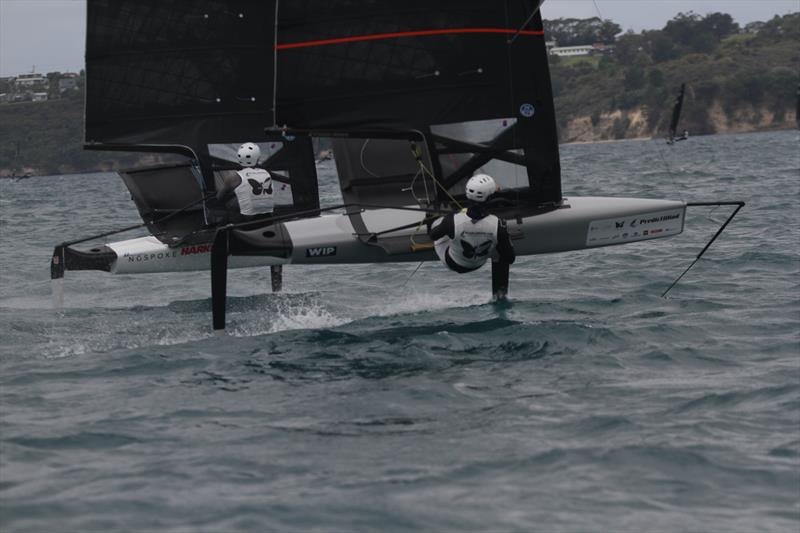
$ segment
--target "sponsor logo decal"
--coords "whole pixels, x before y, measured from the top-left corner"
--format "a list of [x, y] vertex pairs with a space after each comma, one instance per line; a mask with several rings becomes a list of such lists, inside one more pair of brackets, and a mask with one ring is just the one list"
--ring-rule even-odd
[[683, 209], [674, 209], [645, 213], [626, 219], [613, 218], [602, 220], [595, 220], [590, 222], [587, 234], [587, 245], [616, 244], [660, 237], [665, 237], [680, 233], [682, 229]]
[[145, 262], [173, 258], [177, 258], [177, 251], [166, 251], [168, 252], [163, 252], [147, 254], [138, 254], [134, 255], [128, 254], [123, 254], [123, 258], [127, 258], [128, 262], [132, 263], [139, 262]]
[[529, 118], [533, 116], [535, 112], [535, 109], [533, 105], [529, 103], [523, 103], [520, 107], [520, 114], [524, 117]]
[[337, 247], [320, 247], [318, 248], [306, 248], [306, 257], [317, 257], [332, 256], [336, 255]]
[[[638, 224], [642, 225], [668, 221], [675, 220], [680, 218], [680, 214], [678, 213], [676, 214], [664, 215], [659, 217], [655, 217], [646, 219], [642, 219], [638, 220]], [[635, 227], [637, 220], [635, 219], [631, 223], [631, 227]]]
[[183, 256], [188, 255], [192, 255], [206, 253], [210, 253], [212, 248], [212, 244], [202, 244], [204, 245], [191, 246], [185, 247], [181, 249], [180, 255]]

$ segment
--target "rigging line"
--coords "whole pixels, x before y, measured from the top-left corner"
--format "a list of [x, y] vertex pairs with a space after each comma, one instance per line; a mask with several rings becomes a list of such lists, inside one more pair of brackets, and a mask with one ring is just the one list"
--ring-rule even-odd
[[273, 100], [272, 104], [273, 118], [273, 127], [277, 127], [277, 106], [276, 102], [277, 98], [277, 73], [278, 33], [278, 20], [279, 0], [276, 0], [275, 5], [275, 16], [273, 54], [273, 88], [272, 92]]
[[76, 240], [61, 243], [60, 246], [66, 247], [96, 239], [105, 237], [143, 227], [153, 223], [163, 222], [215, 196], [215, 193], [209, 193], [209, 194], [159, 219], [152, 219], [141, 223], [116, 230], [114, 230]]
[[[425, 189], [425, 200], [428, 205], [431, 205], [431, 195], [428, 189], [428, 178], [425, 177], [424, 165], [420, 165], [419, 171], [422, 175], [422, 185]], [[422, 161], [422, 156], [424, 153], [421, 148], [414, 149], [414, 154], [419, 156], [420, 163]], [[435, 142], [434, 145], [434, 152], [432, 155], [429, 147], [428, 152], [428, 156], [431, 160], [435, 157], [439, 157], [439, 155], [435, 150]], [[436, 201], [436, 184], [434, 179], [433, 188], [433, 201]], [[427, 138], [423, 135], [422, 140], [427, 144]], [[440, 161], [439, 168], [442, 166]]]
[[[425, 177], [424, 172], [423, 174], [421, 170], [419, 171], [418, 171], [417, 175], [422, 174], [422, 182], [424, 187], [425, 193], [426, 204], [429, 205], [431, 204], [431, 199], [430, 194], [428, 189], [427, 180]], [[413, 186], [414, 182], [412, 182], [412, 195], [414, 195]], [[414, 180], [415, 182], [416, 180], [416, 175]], [[435, 191], [435, 186], [434, 188], [434, 193]]]
[[[511, 118], [516, 116], [515, 103], [515, 94], [513, 80], [513, 75], [509, 75], [509, 106]], [[519, 189], [516, 187], [519, 182], [519, 170], [518, 165], [514, 165], [515, 197], [519, 203]], [[510, 74], [512, 74], [511, 41], [506, 48], [507, 56], [507, 67]], [[517, 129], [516, 124], [512, 124], [512, 147], [518, 146], [517, 140]], [[505, 12], [506, 26], [510, 25], [510, 19], [508, 5], [508, 1], [505, 4]], [[537, 10], [534, 10], [523, 27], [536, 15]], [[524, 147], [522, 151], [523, 158], [526, 156]], [[526, 172], [527, 170], [527, 161], [526, 163]], [[530, 182], [530, 178], [527, 180]]]
[[419, 246], [415, 239], [416, 234], [418, 233], [420, 229], [423, 225], [428, 219], [430, 217], [426, 216], [421, 219], [419, 223], [414, 230], [414, 231], [410, 236], [410, 241], [412, 244], [412, 250], [414, 246]]
[[523, 30], [531, 21], [539, 9], [539, 8], [532, 10], [532, 12], [522, 25], [519, 28], [508, 41], [509, 45], [513, 43]]
[[[413, 186], [416, 181], [417, 175], [418, 177], [421, 173], [423, 186], [425, 191], [426, 204], [431, 206], [431, 200], [426, 178], [425, 173], [422, 168], [421, 160], [423, 153], [422, 148], [418, 147], [412, 140], [412, 151], [414, 156], [420, 164], [420, 168], [415, 176], [414, 180], [412, 181], [411, 190], [412, 196], [416, 197], [413, 188]], [[422, 134], [423, 143], [424, 141], [427, 146], [427, 140], [424, 134]], [[431, 155], [429, 149], [429, 157], [439, 157], [435, 154]], [[434, 197], [436, 191], [435, 186], [433, 187], [434, 193]]]
[[740, 201], [738, 202], [704, 202], [688, 203], [686, 207], [710, 206], [737, 205], [736, 209], [731, 214], [723, 225], [718, 230], [716, 233], [700, 252], [695, 259], [682, 273], [662, 294], [662, 298], [666, 297], [667, 294], [684, 276], [700, 259], [703, 255], [721, 234], [728, 225], [733, 219], [739, 211], [746, 204]]
[[673, 186], [676, 190], [681, 201], [683, 201], [683, 197], [682, 190], [678, 185], [675, 177], [668, 162], [664, 156], [660, 145], [658, 141], [654, 138], [650, 139], [655, 145], [657, 151], [668, 173], [672, 182]]
[[440, 182], [430, 170], [420, 161], [419, 163], [422, 170], [429, 175], [435, 184], [439, 186], [439, 187], [455, 204], [460, 209], [464, 209], [463, 207], [450, 193]]
[[277, 216], [265, 217], [237, 223], [226, 224], [216, 229], [235, 229], [241, 227], [247, 227], [262, 223], [266, 224], [271, 223], [298, 218], [302, 215], [314, 215], [338, 209], [346, 209], [351, 207], [364, 209], [368, 208], [422, 212], [442, 216], [450, 213], [450, 211], [435, 210], [429, 209], [398, 206], [352, 203], [348, 203], [309, 210]]
[[400, 290], [403, 290], [411, 279], [420, 269], [424, 262], [425, 261], [421, 261], [415, 269], [408, 277], [400, 288]]
[[[406, 189], [400, 189], [404, 191], [408, 190], [414, 199], [418, 204], [431, 205], [431, 200], [426, 178], [424, 173], [419, 167], [417, 171], [412, 179], [410, 186]], [[425, 196], [424, 200], [417, 196], [415, 192], [414, 187], [417, 181], [421, 176], [422, 178], [423, 187], [425, 192]]]
[[360, 162], [362, 169], [366, 172], [371, 176], [375, 178], [380, 178], [382, 177], [374, 173], [365, 165], [364, 158], [366, 148], [371, 139], [366, 139], [362, 145], [360, 152]]
[[714, 213], [720, 206], [716, 206], [710, 211], [706, 217], [707, 220], [717, 223], [717, 221], [712, 218], [712, 217]]
[[[270, 226], [277, 222], [307, 218], [319, 215], [324, 212], [355, 207], [363, 209], [367, 208], [378, 209], [403, 210], [428, 213], [433, 215], [442, 216], [452, 213], [452, 211], [433, 210], [421, 208], [416, 208], [397, 206], [379, 205], [352, 203], [348, 203], [285, 214], [286, 215], [264, 217], [242, 222], [225, 224], [217, 226], [213, 228], [202, 228], [189, 232], [176, 242], [170, 244], [170, 247], [176, 247], [183, 243], [190, 237], [199, 233], [211, 230], [219, 231], [230, 230], [241, 228], [252, 228], [256, 227], [260, 229]], [[342, 215], [348, 215], [352, 213], [342, 213]]]
[[[414, 175], [408, 188], [401, 189], [401, 192], [409, 191], [415, 202], [421, 205], [423, 204], [430, 205], [430, 199], [427, 190], [427, 186], [425, 182], [425, 178], [420, 169], [419, 168]], [[423, 178], [423, 183], [425, 186], [426, 193], [426, 197], [424, 201], [415, 194], [414, 187], [416, 183], [420, 176], [424, 177]]]
[[370, 237], [376, 237], [387, 234], [399, 231], [406, 229], [415, 228], [419, 228], [422, 223], [432, 222], [439, 217], [434, 217], [429, 215], [429, 216], [423, 218], [421, 223], [413, 222], [413, 223], [403, 225], [376, 232], [371, 232], [363, 233], [355, 232], [352, 234], [361, 237], [367, 236]]
[[605, 20], [604, 18], [597, 2], [597, 0], [593, 0], [593, 3], [596, 10], [601, 20]]
[[426, 173], [430, 176], [433, 182], [457, 205], [459, 209], [463, 209], [463, 207], [438, 180], [434, 174], [426, 167], [422, 161], [422, 150], [413, 143], [411, 147], [412, 153], [417, 161], [420, 168], [423, 173], [423, 180]]

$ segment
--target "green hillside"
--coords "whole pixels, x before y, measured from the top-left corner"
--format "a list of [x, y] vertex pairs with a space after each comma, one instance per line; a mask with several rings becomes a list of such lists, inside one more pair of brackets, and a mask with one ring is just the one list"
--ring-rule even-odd
[[155, 156], [129, 153], [88, 151], [82, 149], [83, 137], [83, 91], [76, 91], [70, 98], [41, 102], [31, 102], [0, 105], [0, 175], [45, 174], [56, 174], [86, 171], [111, 170], [139, 164], [143, 159], [153, 162], [161, 159]]
[[613, 55], [596, 58], [552, 58], [551, 67], [557, 114], [562, 141], [607, 139], [659, 135], [666, 132], [673, 102], [681, 83], [687, 83], [687, 94], [681, 126], [696, 134], [794, 127], [800, 71], [800, 13], [777, 17], [768, 22], [749, 25], [743, 32], [728, 15], [717, 13], [702, 17], [692, 14], [677, 16], [661, 30], [625, 34], [616, 41]]

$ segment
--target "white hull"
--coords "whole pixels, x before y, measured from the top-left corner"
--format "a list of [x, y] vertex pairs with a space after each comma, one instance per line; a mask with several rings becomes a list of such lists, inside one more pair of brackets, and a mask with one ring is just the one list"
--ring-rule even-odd
[[[508, 220], [508, 227], [517, 255], [530, 255], [570, 251], [642, 241], [674, 236], [683, 232], [686, 204], [678, 201], [600, 197], [574, 197], [563, 200], [565, 207], [519, 220]], [[288, 257], [260, 256], [233, 256], [229, 258], [229, 268], [234, 268], [289, 264], [324, 264], [437, 260], [431, 246], [415, 246], [414, 243], [429, 243], [425, 231], [425, 226], [395, 231], [381, 236], [402, 243], [408, 240], [408, 250], [401, 253], [389, 253], [380, 246], [366, 243], [359, 239], [348, 215], [336, 214], [286, 222], [284, 227], [291, 241], [291, 252]], [[205, 270], [210, 268], [211, 244], [203, 244], [171, 248], [151, 236], [112, 243], [107, 245], [118, 256], [111, 266], [111, 273], [124, 274]], [[380, 209], [363, 212], [361, 216], [369, 232], [377, 233], [421, 221], [425, 214], [421, 212]]]

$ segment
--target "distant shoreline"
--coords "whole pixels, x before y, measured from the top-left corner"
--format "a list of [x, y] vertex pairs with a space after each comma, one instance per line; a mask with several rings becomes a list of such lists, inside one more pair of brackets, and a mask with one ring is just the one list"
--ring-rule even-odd
[[[120, 165], [117, 169], [106, 168], [87, 168], [83, 170], [71, 170], [67, 172], [47, 173], [39, 174], [32, 172], [27, 175], [12, 175], [4, 169], [0, 169], [0, 179], [21, 181], [33, 178], [42, 178], [58, 176], [78, 176], [84, 174], [96, 174], [104, 172], [111, 173], [119, 172], [122, 169], [135, 167], [138, 165]], [[562, 143], [558, 146], [564, 146], [594, 144], [607, 144], [627, 142], [659, 141], [664, 140], [663, 137], [652, 137], [643, 136], [623, 139], [608, 139], [593, 141], [575, 141]], [[719, 135], [723, 136], [734, 135], [746, 135], [784, 131], [793, 131], [797, 128], [764, 128], [745, 131], [718, 133], [700, 134], [692, 136], [690, 131], [690, 139]], [[153, 164], [152, 160], [142, 161], [142, 166]], [[26, 168], [25, 170], [33, 171], [33, 168]]]

